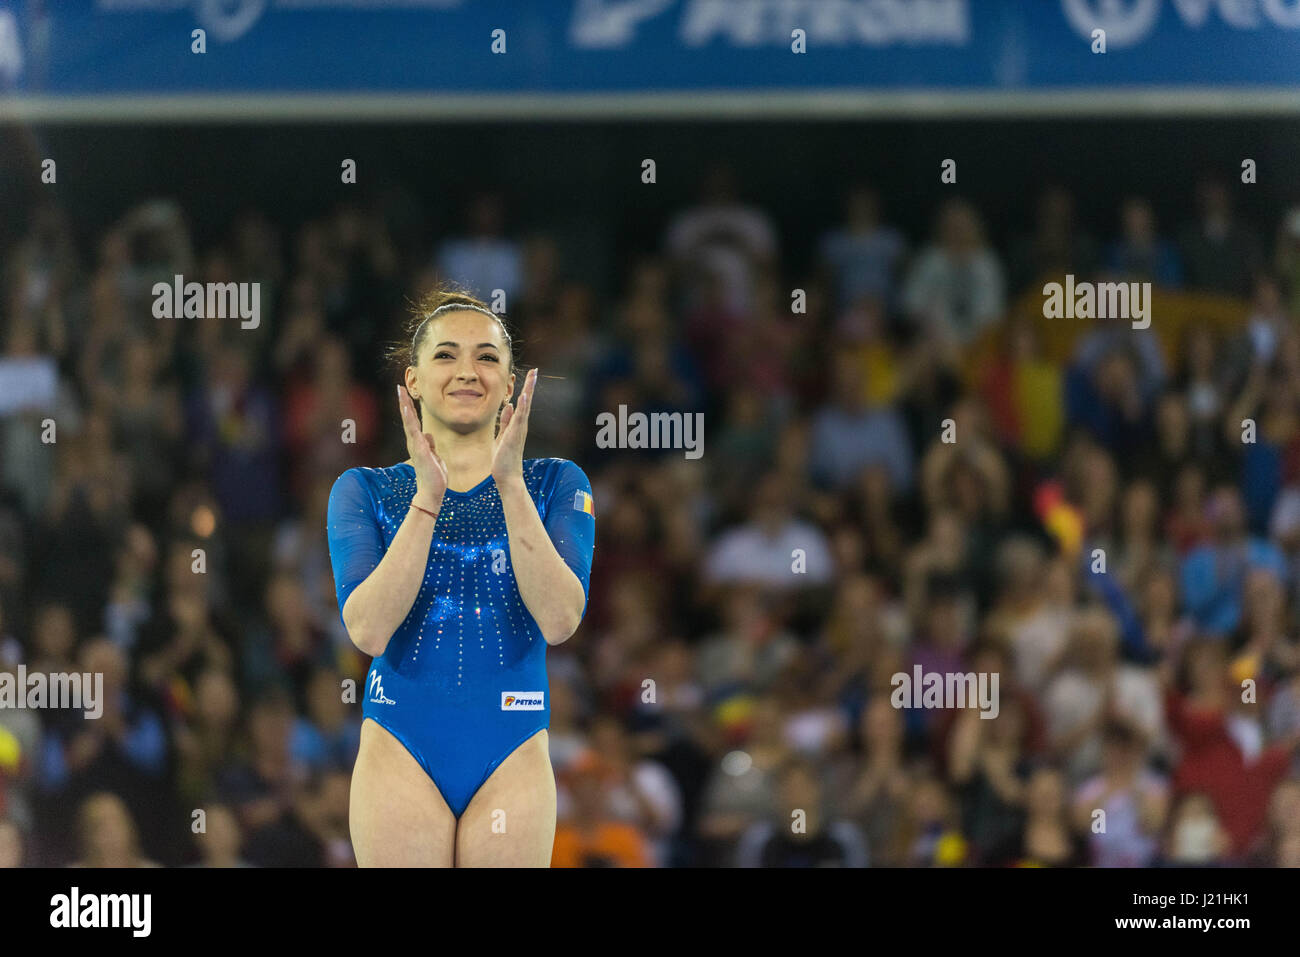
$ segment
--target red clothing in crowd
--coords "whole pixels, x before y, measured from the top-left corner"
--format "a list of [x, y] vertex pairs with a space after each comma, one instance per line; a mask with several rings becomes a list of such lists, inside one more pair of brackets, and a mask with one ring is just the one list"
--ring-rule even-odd
[[1211, 799], [1221, 823], [1231, 838], [1233, 856], [1244, 854], [1265, 823], [1269, 799], [1274, 789], [1287, 773], [1290, 755], [1288, 748], [1276, 746], [1264, 749], [1256, 761], [1249, 765], [1228, 731], [1223, 710], [1199, 707], [1177, 692], [1169, 692], [1165, 702], [1167, 719], [1182, 748], [1182, 756], [1174, 772], [1173, 784], [1176, 795], [1200, 791]]
[[[293, 383], [289, 388], [285, 404], [284, 431], [290, 469], [290, 489], [299, 500], [306, 496], [311, 478], [320, 475], [338, 475], [352, 466], [374, 465], [381, 425], [378, 403], [370, 391], [359, 385], [350, 385], [342, 403], [325, 413], [321, 392], [312, 382]], [[342, 441], [344, 418], [356, 423], [352, 443]]]

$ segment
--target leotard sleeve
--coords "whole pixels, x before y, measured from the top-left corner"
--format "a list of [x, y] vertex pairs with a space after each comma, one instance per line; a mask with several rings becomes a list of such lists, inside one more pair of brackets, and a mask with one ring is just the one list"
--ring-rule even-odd
[[360, 472], [354, 468], [344, 472], [335, 482], [329, 498], [327, 510], [328, 548], [335, 581], [340, 618], [347, 600], [355, 589], [373, 572], [384, 556], [386, 549], [371, 494]]
[[567, 460], [560, 466], [544, 525], [559, 555], [580, 580], [585, 596], [583, 614], [589, 597], [590, 576], [594, 553], [595, 525], [594, 505], [590, 481], [581, 468]]

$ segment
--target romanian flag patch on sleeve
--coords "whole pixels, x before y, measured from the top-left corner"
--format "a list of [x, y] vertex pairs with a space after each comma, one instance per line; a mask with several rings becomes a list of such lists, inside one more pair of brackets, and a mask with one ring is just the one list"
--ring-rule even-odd
[[574, 509], [594, 516], [594, 504], [592, 496], [588, 493], [582, 490], [576, 490], [573, 507]]

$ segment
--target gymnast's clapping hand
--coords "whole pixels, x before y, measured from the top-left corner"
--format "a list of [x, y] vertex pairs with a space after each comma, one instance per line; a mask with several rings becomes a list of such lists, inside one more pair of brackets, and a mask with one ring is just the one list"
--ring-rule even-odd
[[495, 441], [492, 462], [492, 476], [499, 487], [509, 481], [522, 478], [523, 450], [527, 434], [528, 423], [538, 371], [535, 367], [528, 373], [516, 406], [506, 402], [501, 414], [499, 431]]
[[405, 387], [398, 385], [399, 405], [406, 437], [407, 447], [417, 479], [417, 491], [412, 503], [435, 510], [440, 506], [448, 486], [448, 473], [445, 464], [437, 453], [433, 435], [421, 431], [419, 416]]

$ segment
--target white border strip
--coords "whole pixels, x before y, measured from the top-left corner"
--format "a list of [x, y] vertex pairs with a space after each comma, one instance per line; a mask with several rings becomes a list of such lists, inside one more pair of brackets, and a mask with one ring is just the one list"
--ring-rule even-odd
[[355, 122], [405, 120], [471, 121], [696, 119], [823, 120], [898, 118], [1183, 116], [1300, 115], [1300, 88], [1109, 88], [1104, 90], [972, 91], [957, 90], [861, 91], [830, 90], [565, 94], [229, 94], [0, 97], [0, 121], [34, 123], [117, 123], [127, 121], [178, 121], [189, 122], [345, 120]]

